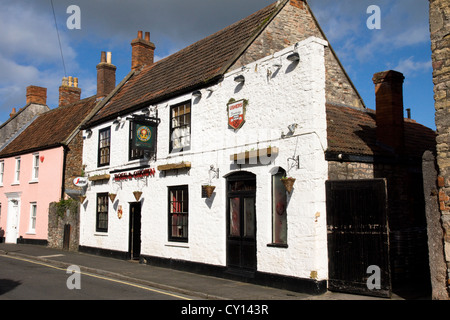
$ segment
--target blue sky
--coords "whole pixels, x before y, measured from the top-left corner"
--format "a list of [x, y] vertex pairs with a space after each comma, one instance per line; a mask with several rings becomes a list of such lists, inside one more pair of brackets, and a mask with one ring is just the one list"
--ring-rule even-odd
[[[32, 84], [48, 88], [48, 105], [53, 108], [57, 106], [59, 86], [64, 75], [79, 77], [79, 85], [82, 89], [82, 98], [96, 94], [96, 65], [100, 62], [100, 51], [112, 51], [112, 64], [117, 66], [117, 84], [129, 72], [131, 65], [131, 40], [135, 38], [138, 30], [149, 31], [156, 46], [155, 54], [157, 59], [167, 56], [251, 14], [276, 0], [184, 0], [132, 0], [128, 1], [112, 0], [53, 0], [64, 60], [64, 69], [50, 0], [0, 0], [0, 92], [0, 123], [7, 120], [13, 107], [19, 109], [25, 105], [26, 87]], [[421, 0], [371, 1], [361, 0], [309, 0], [308, 2], [332, 46], [368, 108], [375, 108], [374, 86], [371, 79], [375, 72], [393, 69], [405, 73], [404, 106], [412, 109], [412, 119], [435, 130], [431, 54], [428, 20], [428, 1]], [[66, 22], [71, 16], [67, 9], [71, 4], [80, 7], [80, 29], [68, 29]], [[380, 29], [368, 29], [366, 22], [373, 14], [366, 11], [371, 4], [380, 7]]]

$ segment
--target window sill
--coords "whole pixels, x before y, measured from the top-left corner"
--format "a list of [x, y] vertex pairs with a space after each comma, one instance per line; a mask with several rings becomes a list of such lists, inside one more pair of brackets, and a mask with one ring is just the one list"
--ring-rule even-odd
[[20, 185], [20, 182], [15, 182], [11, 183], [11, 187], [12, 186]]
[[102, 232], [96, 231], [94, 234], [94, 236], [108, 236], [108, 233], [106, 232]]
[[282, 244], [274, 243], [271, 243], [267, 244], [267, 247], [284, 248], [288, 248], [288, 244]]
[[35, 184], [39, 182], [38, 180], [32, 179], [34, 180], [30, 180], [29, 183], [30, 184]]
[[28, 235], [36, 235], [36, 232], [34, 231], [29, 231], [25, 233]]
[[187, 248], [190, 248], [189, 244], [186, 242], [187, 243], [179, 242], [168, 242], [170, 243], [166, 243], [165, 246], [168, 247]]

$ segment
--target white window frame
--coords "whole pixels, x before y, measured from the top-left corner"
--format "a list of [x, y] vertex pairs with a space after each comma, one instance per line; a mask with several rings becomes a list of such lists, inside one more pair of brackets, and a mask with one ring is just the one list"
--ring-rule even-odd
[[35, 202], [30, 202], [30, 212], [29, 229], [28, 234], [35, 234], [36, 232], [37, 211], [37, 203]]
[[32, 178], [30, 182], [36, 182], [38, 181], [39, 173], [39, 154], [37, 153], [38, 154], [33, 154], [32, 165], [32, 174], [31, 176]]
[[21, 159], [22, 158], [18, 157], [16, 158], [15, 159], [15, 165], [14, 180], [13, 184], [19, 184], [20, 182], [20, 175], [21, 163]]
[[3, 160], [1, 160], [0, 163], [0, 186], [3, 186], [4, 176], [4, 165], [5, 165]]

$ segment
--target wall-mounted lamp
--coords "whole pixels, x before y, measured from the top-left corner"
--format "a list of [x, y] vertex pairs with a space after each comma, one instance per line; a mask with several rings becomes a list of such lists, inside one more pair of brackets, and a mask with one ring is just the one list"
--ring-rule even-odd
[[122, 118], [120, 117], [116, 117], [118, 118], [113, 121], [113, 125], [118, 125], [121, 121]]
[[236, 77], [235, 76], [234, 81], [240, 83], [244, 83], [245, 81], [245, 77], [242, 75]]
[[295, 52], [293, 53], [289, 55], [288, 55], [287, 59], [292, 62], [295, 62], [300, 60], [299, 53]]
[[195, 98], [200, 98], [202, 95], [201, 91], [196, 91], [192, 93], [192, 96]]
[[89, 138], [92, 134], [92, 131], [90, 128], [86, 130], [86, 133]]
[[295, 134], [294, 133], [298, 125], [296, 124], [292, 124], [288, 126], [288, 129], [291, 134]]

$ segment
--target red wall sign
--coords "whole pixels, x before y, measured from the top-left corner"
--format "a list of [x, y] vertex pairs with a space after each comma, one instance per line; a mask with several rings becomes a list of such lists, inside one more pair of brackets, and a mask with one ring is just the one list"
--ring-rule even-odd
[[114, 176], [114, 180], [117, 181], [130, 180], [134, 178], [139, 178], [151, 176], [154, 177], [155, 175], [156, 170], [153, 168], [149, 169], [148, 169], [136, 171], [132, 173], [125, 173], [115, 174]]

